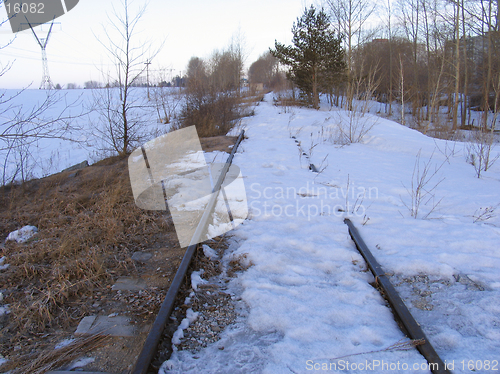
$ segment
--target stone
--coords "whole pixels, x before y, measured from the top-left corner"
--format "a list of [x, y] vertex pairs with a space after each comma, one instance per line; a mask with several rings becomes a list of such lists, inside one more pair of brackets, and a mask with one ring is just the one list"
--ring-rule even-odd
[[218, 326], [212, 326], [212, 331], [216, 332], [220, 332], [221, 330], [222, 329]]
[[89, 166], [89, 164], [87, 160], [84, 161], [78, 164], [72, 166], [68, 168], [63, 170], [63, 172], [72, 171], [74, 171], [82, 169]]
[[102, 333], [113, 336], [124, 337], [131, 337], [135, 335], [134, 326], [130, 325], [128, 317], [122, 316], [109, 317], [107, 316], [89, 316], [83, 318], [74, 334], [75, 336], [88, 335], [92, 335]]
[[136, 252], [132, 255], [131, 259], [135, 261], [144, 263], [150, 260], [153, 256], [153, 254], [145, 252]]
[[147, 287], [146, 283], [142, 280], [137, 278], [127, 277], [120, 277], [112, 287], [112, 290], [122, 290], [137, 291], [146, 289]]

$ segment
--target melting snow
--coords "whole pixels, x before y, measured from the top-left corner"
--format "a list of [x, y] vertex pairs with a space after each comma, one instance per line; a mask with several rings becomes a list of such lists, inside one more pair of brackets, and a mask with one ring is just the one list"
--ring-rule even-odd
[[[500, 348], [500, 252], [498, 248], [500, 220], [496, 217], [474, 222], [473, 214], [481, 207], [499, 204], [500, 163], [496, 164], [480, 179], [475, 178], [473, 167], [465, 162], [465, 145], [433, 139], [388, 120], [369, 115], [359, 119], [375, 126], [361, 143], [342, 146], [332, 143], [329, 137], [339, 119], [346, 120], [348, 115], [343, 110], [320, 111], [292, 107], [288, 112], [272, 105], [272, 95], [256, 108], [256, 116], [246, 119], [246, 139], [233, 162], [242, 169], [249, 206], [249, 219], [232, 231], [232, 244], [222, 261], [245, 255], [250, 268], [228, 282], [228, 292], [232, 293], [240, 314], [236, 322], [221, 333], [219, 341], [198, 352], [175, 351], [160, 373], [306, 373], [327, 370], [351, 373], [430, 373], [425, 359], [414, 349], [404, 351], [384, 349], [405, 338], [380, 293], [370, 285], [374, 280], [350, 238], [343, 218], [349, 216], [386, 272], [443, 360], [454, 365], [453, 373], [469, 373], [467, 362], [498, 364]], [[432, 192], [435, 200], [420, 206], [420, 215], [413, 219], [407, 207], [412, 202], [407, 189], [411, 184], [416, 155], [420, 152], [422, 162], [430, 162], [432, 170], [443, 164], [436, 175], [436, 181], [443, 180]], [[315, 164], [322, 173], [311, 173], [309, 163]]]
[[37, 227], [27, 225], [29, 226], [25, 226], [18, 230], [16, 230], [8, 234], [6, 241], [15, 241], [18, 243], [24, 243], [34, 236], [38, 231]]

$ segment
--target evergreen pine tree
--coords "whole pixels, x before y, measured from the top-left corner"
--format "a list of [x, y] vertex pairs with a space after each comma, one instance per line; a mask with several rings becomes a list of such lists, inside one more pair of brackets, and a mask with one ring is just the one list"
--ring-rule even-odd
[[275, 41], [275, 49], [270, 52], [283, 64], [289, 66], [288, 76], [300, 90], [303, 97], [314, 108], [319, 108], [319, 94], [321, 90], [328, 90], [341, 76], [345, 70], [344, 51], [341, 46], [341, 38], [331, 29], [329, 16], [322, 10], [318, 12], [312, 5], [309, 9], [305, 9], [304, 14], [294, 24], [292, 29], [293, 37], [291, 46], [287, 46]]

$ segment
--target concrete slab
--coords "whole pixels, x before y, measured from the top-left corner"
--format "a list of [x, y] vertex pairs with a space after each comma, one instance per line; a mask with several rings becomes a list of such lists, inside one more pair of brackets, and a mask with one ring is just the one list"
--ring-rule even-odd
[[85, 333], [90, 330], [97, 317], [98, 316], [87, 316], [89, 317], [84, 317], [78, 326], [76, 332], [75, 330], [75, 335], [81, 335]]
[[112, 287], [112, 290], [122, 290], [137, 291], [146, 289], [147, 285], [142, 279], [135, 278], [129, 277], [120, 277]]
[[107, 334], [112, 336], [125, 337], [131, 337], [135, 335], [135, 331], [134, 326], [130, 325], [128, 317], [122, 316], [111, 317], [105, 316], [89, 316], [83, 318], [74, 334], [75, 336], [90, 335], [101, 333]]

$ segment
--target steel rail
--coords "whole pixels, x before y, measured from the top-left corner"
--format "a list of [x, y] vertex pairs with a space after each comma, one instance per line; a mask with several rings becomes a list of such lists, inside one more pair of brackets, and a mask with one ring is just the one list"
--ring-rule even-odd
[[214, 208], [220, 190], [238, 147], [244, 136], [244, 129], [238, 137], [230, 155], [226, 161], [226, 163], [222, 170], [218, 180], [212, 191], [212, 197], [206, 207], [203, 215], [194, 234], [190, 244], [187, 248], [180, 265], [171, 284], [152, 327], [146, 339], [141, 352], [132, 371], [132, 374], [146, 374], [153, 358], [156, 353], [158, 345], [169, 317], [175, 304], [175, 300], [183, 281], [198, 243], [199, 238], [205, 230]]
[[382, 268], [366, 245], [354, 224], [346, 217], [343, 222], [347, 224], [349, 229], [349, 233], [355, 244], [358, 250], [365, 260], [374, 276], [377, 284], [381, 287], [394, 312], [400, 320], [410, 338], [416, 340], [423, 340], [423, 344], [415, 346], [428, 362], [430, 371], [435, 374], [451, 374], [434, 349], [420, 326], [413, 317], [386, 275]]

